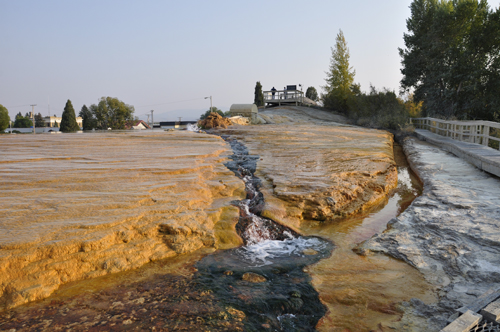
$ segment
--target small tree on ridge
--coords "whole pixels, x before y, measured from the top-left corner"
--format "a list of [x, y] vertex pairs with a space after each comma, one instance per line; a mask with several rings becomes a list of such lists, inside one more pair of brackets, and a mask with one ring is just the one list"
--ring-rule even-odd
[[256, 83], [254, 95], [254, 103], [257, 107], [265, 105], [264, 104], [264, 98], [262, 90], [262, 86], [260, 82], [261, 81], [256, 82]]

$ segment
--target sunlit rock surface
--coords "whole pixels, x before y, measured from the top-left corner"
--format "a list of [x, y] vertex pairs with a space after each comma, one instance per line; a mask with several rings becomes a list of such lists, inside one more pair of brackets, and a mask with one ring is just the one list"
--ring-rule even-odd
[[415, 297], [426, 303], [436, 303], [434, 288], [428, 284], [420, 273], [408, 264], [384, 255], [361, 256], [353, 252], [357, 244], [384, 230], [388, 221], [398, 213], [398, 206], [409, 204], [403, 195], [391, 199], [386, 210], [387, 197], [397, 185], [398, 179], [394, 158], [392, 135], [384, 131], [374, 130], [344, 125], [345, 119], [332, 113], [300, 107], [272, 108], [259, 113], [259, 117], [266, 121], [265, 125], [245, 127], [231, 127], [222, 132], [243, 141], [251, 155], [259, 155], [256, 173], [262, 181], [262, 190], [266, 200], [263, 215], [287, 225], [306, 235], [314, 235], [331, 240], [335, 246], [331, 256], [305, 268], [312, 278], [312, 283], [322, 302], [328, 310], [316, 327], [320, 331], [363, 331], [393, 329], [400, 331], [427, 331], [416, 319], [409, 324], [400, 323], [401, 319], [407, 317], [400, 305]]
[[234, 126], [220, 132], [242, 141], [247, 147], [251, 154], [259, 155], [256, 174], [262, 181], [266, 204], [263, 215], [297, 229], [303, 220], [330, 220], [351, 215], [377, 203], [387, 195], [388, 191], [396, 186], [397, 176], [392, 150], [392, 135], [387, 132], [343, 125], [340, 117], [328, 112], [300, 107], [290, 107], [265, 110], [258, 114], [270, 124], [255, 126]]
[[2, 177], [0, 195], [0, 308], [11, 307], [48, 296], [63, 283], [135, 268], [148, 262], [193, 251], [203, 247], [228, 248], [242, 244], [233, 227], [238, 219], [238, 210], [228, 202], [244, 196], [244, 184], [222, 164], [231, 152], [229, 146], [217, 136], [187, 132], [130, 132], [125, 133], [111, 133], [40, 135], [5, 135], [1, 137], [0, 173]]
[[417, 140], [408, 140], [405, 145], [405, 151], [412, 166], [424, 182], [424, 193], [402, 214], [390, 222], [388, 230], [365, 243], [362, 249], [383, 252], [407, 262], [423, 273], [428, 281], [439, 287], [440, 300], [437, 306], [427, 306], [417, 301], [412, 302], [415, 312], [429, 317], [430, 331], [438, 330], [446, 325], [446, 319], [458, 308], [472, 301], [489, 289], [500, 287], [500, 234], [499, 230], [500, 210], [500, 183], [499, 179], [481, 171], [466, 162], [431, 145]]

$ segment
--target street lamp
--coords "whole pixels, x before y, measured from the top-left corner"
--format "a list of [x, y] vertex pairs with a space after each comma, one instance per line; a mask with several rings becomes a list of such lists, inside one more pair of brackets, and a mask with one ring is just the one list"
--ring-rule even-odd
[[207, 97], [203, 98], [206, 99], [210, 98], [210, 111], [212, 111], [212, 96]]
[[33, 134], [36, 134], [35, 121], [34, 107], [38, 105], [35, 104], [33, 104], [29, 106], [32, 106], [32, 110], [31, 115], [33, 123]]

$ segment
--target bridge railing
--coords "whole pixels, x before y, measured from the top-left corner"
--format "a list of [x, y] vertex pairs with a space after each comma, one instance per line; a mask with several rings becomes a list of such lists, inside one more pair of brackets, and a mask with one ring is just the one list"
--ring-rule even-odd
[[472, 121], [444, 120], [432, 118], [412, 118], [411, 123], [418, 129], [423, 129], [428, 130], [436, 134], [457, 140], [467, 142], [480, 144], [494, 148], [499, 150], [500, 142], [500, 123], [488, 121]]

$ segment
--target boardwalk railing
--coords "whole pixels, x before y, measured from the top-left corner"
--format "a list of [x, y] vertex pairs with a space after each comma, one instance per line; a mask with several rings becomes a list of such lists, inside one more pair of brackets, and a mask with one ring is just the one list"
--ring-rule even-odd
[[449, 137], [456, 140], [480, 144], [494, 148], [499, 150], [500, 140], [500, 123], [488, 121], [458, 121], [444, 120], [432, 118], [412, 118], [411, 123], [418, 129], [425, 129], [442, 136]]
[[263, 93], [264, 97], [264, 101], [276, 101], [280, 100], [284, 101], [291, 100], [296, 101], [297, 99], [301, 101], [303, 96], [303, 92], [298, 90], [277, 90], [275, 91], [264, 91]]

